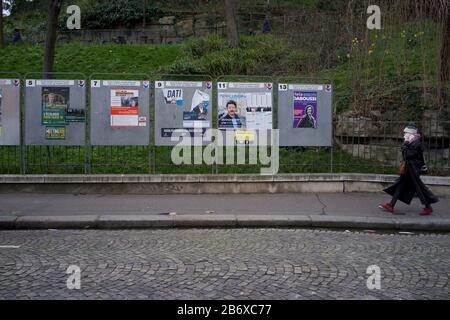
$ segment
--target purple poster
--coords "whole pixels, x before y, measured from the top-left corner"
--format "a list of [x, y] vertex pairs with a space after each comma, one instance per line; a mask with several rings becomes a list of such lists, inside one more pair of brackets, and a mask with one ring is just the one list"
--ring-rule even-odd
[[294, 100], [294, 113], [293, 128], [317, 128], [317, 92], [308, 92], [294, 91], [293, 102]]

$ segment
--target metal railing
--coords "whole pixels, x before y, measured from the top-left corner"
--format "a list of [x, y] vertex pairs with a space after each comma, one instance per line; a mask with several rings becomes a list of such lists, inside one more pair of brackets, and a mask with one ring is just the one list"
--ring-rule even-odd
[[[0, 174], [80, 174], [84, 173], [101, 174], [177, 174], [246, 173], [259, 174], [261, 165], [249, 164], [217, 165], [174, 165], [171, 160], [172, 147], [164, 146], [45, 146], [33, 145], [24, 147], [26, 152], [21, 152], [21, 146], [0, 146]], [[354, 172], [364, 173], [395, 174], [401, 159], [400, 147], [403, 141], [402, 131], [407, 122], [403, 121], [349, 120], [335, 120], [334, 125], [333, 147], [279, 147], [279, 173], [331, 173]], [[446, 176], [450, 174], [450, 121], [429, 121], [429, 126], [422, 120], [424, 156], [431, 175], [442, 175]], [[235, 148], [246, 148], [247, 160], [250, 146]], [[192, 155], [196, 147], [192, 147]]]

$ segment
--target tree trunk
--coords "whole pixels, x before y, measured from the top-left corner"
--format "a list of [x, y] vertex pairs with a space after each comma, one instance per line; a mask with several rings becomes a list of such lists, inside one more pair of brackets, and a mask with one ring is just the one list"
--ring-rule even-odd
[[44, 64], [43, 69], [45, 78], [50, 78], [49, 72], [53, 71], [56, 41], [57, 37], [57, 26], [58, 18], [60, 13], [62, 0], [50, 0], [48, 12], [48, 16], [47, 31], [45, 43], [45, 47]]
[[0, 48], [3, 48], [4, 41], [3, 32], [3, 0], [0, 0]]
[[239, 39], [237, 21], [237, 14], [236, 16], [237, 9], [236, 0], [225, 0], [226, 20], [227, 30], [227, 34], [228, 42], [231, 47], [238, 47], [239, 45]]
[[442, 27], [442, 43], [440, 53], [441, 58], [440, 65], [440, 78], [443, 83], [449, 82], [450, 78], [450, 8], [447, 6], [447, 13], [445, 18], [441, 25]]
[[447, 94], [448, 86], [450, 83], [450, 0], [445, 0], [441, 2], [441, 7], [439, 9], [441, 16], [440, 22], [441, 28], [441, 46], [439, 56], [439, 60], [438, 73], [439, 77], [438, 82], [438, 100], [441, 111], [444, 106], [447, 99]]
[[143, 0], [143, 28], [147, 27], [146, 26], [146, 16], [147, 4], [147, 0]]

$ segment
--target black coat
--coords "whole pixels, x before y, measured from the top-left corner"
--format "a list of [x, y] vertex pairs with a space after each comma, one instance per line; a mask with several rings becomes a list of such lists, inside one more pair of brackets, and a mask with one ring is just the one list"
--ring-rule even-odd
[[425, 165], [423, 155], [423, 148], [419, 138], [411, 143], [404, 143], [401, 148], [403, 159], [406, 163], [407, 170], [406, 174], [402, 175], [395, 181], [393, 185], [384, 190], [387, 193], [393, 196], [397, 192], [398, 201], [399, 200], [409, 205], [411, 202], [414, 196], [418, 196], [423, 205], [439, 202], [438, 198], [427, 188], [420, 178], [421, 168]]

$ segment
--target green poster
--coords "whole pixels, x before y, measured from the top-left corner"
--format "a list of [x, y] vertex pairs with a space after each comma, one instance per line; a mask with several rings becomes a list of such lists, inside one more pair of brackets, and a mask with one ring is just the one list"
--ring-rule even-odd
[[42, 125], [65, 125], [66, 121], [66, 114], [70, 104], [69, 100], [69, 96], [70, 90], [68, 87], [42, 87]]
[[45, 131], [45, 139], [50, 140], [65, 140], [66, 134], [66, 128], [63, 126], [46, 126]]

